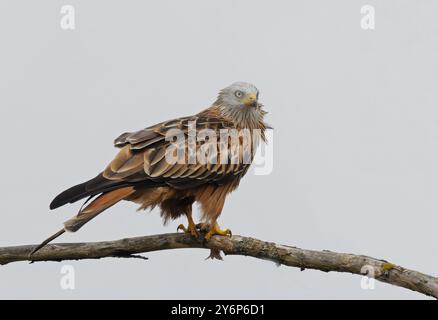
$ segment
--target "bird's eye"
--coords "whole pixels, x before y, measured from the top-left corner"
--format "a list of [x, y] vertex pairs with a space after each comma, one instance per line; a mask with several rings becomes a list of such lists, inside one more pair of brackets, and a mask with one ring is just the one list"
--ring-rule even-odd
[[243, 96], [243, 92], [238, 90], [236, 92], [235, 90], [235, 95], [237, 98], [241, 98]]

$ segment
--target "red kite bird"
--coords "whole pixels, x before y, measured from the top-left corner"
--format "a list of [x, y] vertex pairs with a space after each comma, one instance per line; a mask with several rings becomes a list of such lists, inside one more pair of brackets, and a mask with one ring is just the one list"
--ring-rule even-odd
[[[46, 240], [32, 252], [35, 252], [66, 231], [75, 232], [94, 217], [122, 200], [132, 201], [139, 204], [141, 209], [160, 207], [164, 222], [185, 215], [188, 221], [188, 227], [181, 225], [177, 228], [198, 237], [198, 229], [192, 217], [192, 205], [195, 201], [200, 204], [202, 226], [207, 232], [204, 238], [208, 241], [213, 235], [231, 235], [230, 229], [220, 230], [217, 220], [223, 208], [226, 196], [238, 187], [240, 180], [246, 173], [250, 165], [260, 138], [265, 141], [265, 130], [267, 126], [264, 121], [265, 112], [258, 102], [259, 91], [253, 84], [237, 82], [220, 91], [217, 99], [210, 107], [195, 115], [163, 122], [139, 131], [120, 135], [115, 141], [115, 146], [121, 149], [105, 170], [89, 181], [74, 186], [58, 195], [50, 205], [50, 209], [55, 209], [69, 203], [73, 203], [84, 198], [88, 199], [77, 215], [64, 223], [64, 228]], [[185, 141], [177, 147], [178, 134]], [[225, 134], [229, 135], [218, 143], [212, 144]], [[233, 135], [229, 131], [238, 132], [237, 139], [233, 139]], [[249, 144], [245, 136], [242, 132], [249, 133]], [[249, 159], [244, 160], [249, 153]]]

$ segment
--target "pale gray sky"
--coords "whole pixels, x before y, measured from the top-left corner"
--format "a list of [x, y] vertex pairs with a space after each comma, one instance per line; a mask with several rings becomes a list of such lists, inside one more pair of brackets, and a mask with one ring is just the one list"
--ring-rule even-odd
[[[0, 0], [0, 131], [2, 138], [2, 157], [0, 246], [36, 243], [60, 228], [62, 222], [74, 214], [80, 204], [67, 206], [50, 213], [47, 205], [57, 193], [98, 173], [116, 154], [111, 142], [122, 132], [139, 129], [170, 118], [192, 114], [208, 106], [221, 88], [237, 80], [252, 82], [261, 90], [260, 98], [270, 113], [268, 120], [275, 128], [274, 172], [266, 176], [246, 175], [238, 190], [228, 198], [220, 223], [235, 233], [306, 248], [366, 254], [434, 275], [438, 268], [436, 237], [437, 223], [438, 153], [437, 38], [437, 1], [285, 1], [224, 0], [218, 1], [187, 0], [183, 1], [46, 1]], [[200, 250], [176, 250], [147, 254], [149, 261], [112, 259], [55, 263], [14, 263], [0, 268], [0, 298], [152, 298], [217, 298], [301, 298], [404, 299], [424, 296], [378, 282], [374, 290], [362, 290], [359, 276], [277, 267], [274, 263], [236, 256], [226, 257], [224, 261], [203, 261], [209, 252]], [[122, 203], [104, 213], [77, 233], [64, 235], [59, 241], [67, 242], [105, 240], [175, 231], [180, 220], [163, 227], [157, 212], [137, 214], [135, 204]], [[76, 31], [63, 31], [60, 27], [60, 7], [69, 3], [76, 8]], [[360, 28], [360, 7], [366, 4], [375, 5], [377, 29], [365, 31]], [[61, 290], [61, 267], [66, 264], [75, 266], [76, 290]]]

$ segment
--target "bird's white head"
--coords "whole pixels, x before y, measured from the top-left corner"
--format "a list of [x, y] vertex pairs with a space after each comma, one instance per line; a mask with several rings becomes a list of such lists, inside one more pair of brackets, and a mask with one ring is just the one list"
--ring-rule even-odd
[[217, 99], [213, 105], [218, 108], [221, 115], [235, 124], [238, 128], [264, 128], [264, 124], [263, 119], [266, 112], [262, 109], [262, 105], [258, 102], [259, 94], [259, 90], [252, 84], [244, 82], [236, 82], [220, 91]]
[[223, 89], [219, 93], [218, 100], [219, 104], [226, 105], [230, 107], [257, 107], [257, 105], [259, 94], [259, 90], [252, 84], [244, 82], [236, 82]]

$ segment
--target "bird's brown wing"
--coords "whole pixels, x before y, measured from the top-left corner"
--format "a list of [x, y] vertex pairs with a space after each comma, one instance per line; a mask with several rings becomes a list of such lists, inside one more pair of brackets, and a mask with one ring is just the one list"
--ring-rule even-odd
[[[215, 147], [217, 161], [212, 163], [198, 160], [189, 162], [188, 157], [188, 137], [195, 132], [199, 135], [206, 128], [210, 133], [215, 132], [218, 143], [222, 132], [233, 128], [231, 123], [216, 117], [191, 116], [168, 121], [133, 133], [124, 133], [115, 140], [115, 146], [122, 148], [115, 158], [107, 167], [102, 174], [104, 178], [126, 184], [137, 184], [142, 186], [142, 182], [152, 185], [166, 185], [182, 189], [194, 187], [209, 183], [223, 184], [248, 170], [249, 164], [242, 161], [245, 150], [242, 144], [244, 139], [239, 139], [239, 153], [231, 149], [237, 147], [231, 143], [227, 143], [221, 147], [219, 142]], [[178, 132], [182, 133], [186, 139], [184, 163], [173, 163], [168, 161], [165, 153], [176, 145], [168, 138]], [[204, 141], [195, 137], [193, 141], [194, 150], [198, 151], [207, 148]], [[237, 155], [239, 159], [224, 161], [220, 159], [224, 151]]]

